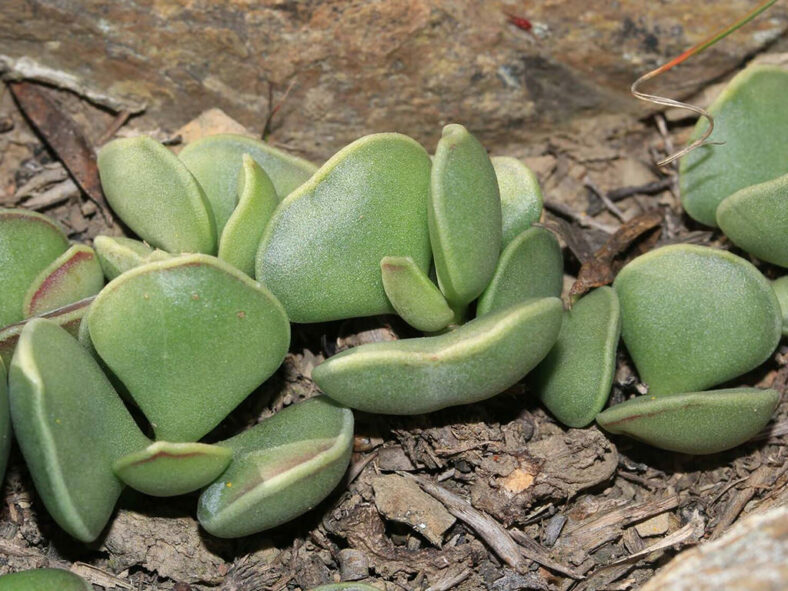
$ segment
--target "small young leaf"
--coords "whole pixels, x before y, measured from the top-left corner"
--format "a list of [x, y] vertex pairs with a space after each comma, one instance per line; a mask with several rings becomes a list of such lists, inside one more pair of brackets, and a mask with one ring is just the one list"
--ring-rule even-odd
[[77, 575], [66, 570], [51, 568], [41, 568], [6, 574], [0, 577], [0, 591], [93, 591], [93, 587]]
[[491, 281], [480, 298], [477, 307], [477, 317], [532, 298], [547, 297], [560, 297], [563, 285], [563, 259], [560, 246], [552, 232], [543, 228], [537, 227], [525, 230], [505, 248], [500, 258]]
[[238, 204], [226, 224], [221, 234], [219, 245], [218, 258], [224, 260], [250, 276], [254, 277], [255, 259], [260, 240], [266, 226], [279, 202], [272, 182], [260, 166], [247, 154], [243, 154], [238, 183]]
[[618, 299], [613, 288], [605, 286], [593, 291], [578, 301], [565, 315], [560, 335], [557, 342], [545, 359], [530, 375], [533, 388], [547, 408], [565, 425], [577, 428], [584, 427], [591, 423], [604, 406], [609, 396], [615, 372], [617, 347], [620, 334], [620, 315]]
[[524, 164], [519, 159], [503, 156], [493, 156], [491, 160], [498, 182], [502, 213], [502, 246], [504, 247], [539, 220], [543, 209], [543, 196], [535, 174]]
[[788, 174], [775, 179], [741, 189], [722, 201], [717, 210], [717, 221], [721, 229], [734, 243], [759, 259], [788, 268]]
[[208, 484], [218, 477], [227, 468], [232, 456], [232, 451], [227, 447], [197, 443], [173, 443], [162, 441], [156, 441], [142, 450], [136, 451], [120, 458], [113, 465], [114, 472], [124, 483], [143, 493], [160, 497], [180, 495], [196, 490]]
[[492, 278], [501, 248], [502, 222], [501, 204], [498, 183], [493, 166], [483, 146], [461, 125], [451, 124], [444, 127], [433, 161], [430, 186], [431, 190], [428, 212], [429, 232], [439, 285], [452, 307], [462, 308], [480, 295]]
[[103, 190], [113, 210], [137, 235], [150, 244], [172, 253], [190, 252], [215, 253], [217, 244], [217, 231], [211, 207], [202, 189], [183, 163], [163, 145], [146, 136], [113, 140], [102, 147], [98, 154], [98, 166]]
[[328, 395], [345, 405], [367, 412], [404, 415], [430, 412], [451, 406], [476, 402], [494, 396], [517, 382], [543, 359], [557, 340], [561, 326], [563, 307], [558, 298], [543, 298], [522, 303], [471, 321], [449, 333], [436, 336], [361, 345], [331, 357], [313, 370], [312, 379]]
[[50, 219], [40, 214], [18, 209], [0, 209], [0, 328], [24, 319], [23, 304], [27, 290], [37, 275], [68, 248], [68, 240], [62, 230]]
[[99, 235], [94, 240], [94, 247], [102, 269], [107, 280], [111, 280], [132, 268], [148, 263], [167, 259], [173, 257], [168, 253], [158, 249], [153, 249], [141, 241], [129, 238]]
[[[92, 296], [68, 305], [43, 314], [40, 316], [53, 321], [63, 328], [73, 336], [78, 337], [80, 325], [94, 299]], [[20, 334], [30, 319], [4, 327], [0, 332], [0, 356], [7, 367], [10, 365]]]
[[621, 304], [622, 338], [633, 359], [642, 380], [648, 384], [650, 394], [660, 395], [706, 389], [736, 377], [760, 365], [772, 354], [780, 339], [783, 318], [772, 286], [752, 264], [726, 251], [694, 245], [670, 245], [652, 251], [633, 260], [621, 270], [613, 285]]
[[279, 367], [288, 349], [290, 334], [289, 323], [282, 307], [269, 291], [230, 265], [207, 255], [188, 255], [137, 267], [113, 280], [96, 298], [87, 319], [91, 339], [96, 350], [113, 373], [122, 381], [153, 426], [157, 439], [176, 442], [197, 440], [213, 428], [234, 408]]
[[237, 184], [244, 154], [249, 154], [265, 172], [272, 182], [279, 200], [283, 199], [312, 176], [318, 168], [312, 163], [281, 151], [259, 140], [235, 134], [218, 134], [202, 138], [189, 144], [180, 152], [179, 157], [199, 182], [211, 204], [216, 220], [217, 230], [220, 236], [238, 201], [238, 193]]
[[8, 385], [6, 367], [2, 359], [0, 359], [0, 485], [2, 483], [6, 468], [12, 439], [10, 413], [8, 397]]
[[42, 271], [31, 284], [25, 296], [23, 310], [26, 318], [43, 314], [97, 294], [104, 286], [104, 276], [96, 255], [92, 248], [79, 244], [72, 246]]
[[783, 336], [788, 336], [788, 275], [771, 282], [781, 308], [783, 320], [782, 331]]
[[[716, 210], [721, 201], [739, 190], [754, 184], [765, 182], [788, 173], [788, 112], [785, 108], [785, 98], [788, 94], [788, 71], [775, 66], [755, 65], [745, 69], [736, 76], [708, 109], [714, 117], [715, 127], [708, 141], [720, 143], [716, 146], [708, 144], [694, 150], [680, 160], [680, 190], [683, 206], [691, 217], [709, 226], [716, 226]], [[704, 133], [708, 125], [706, 119], [700, 119], [690, 139], [690, 144]]]
[[445, 328], [454, 317], [454, 313], [440, 291], [410, 257], [384, 257], [381, 261], [381, 270], [384, 289], [395, 311], [410, 325], [425, 332], [433, 332]]
[[112, 471], [112, 464], [118, 458], [148, 443], [94, 359], [73, 337], [51, 320], [37, 318], [30, 321], [23, 330], [9, 372], [10, 405], [14, 431], [39, 496], [56, 522], [71, 535], [88, 543], [98, 536], [109, 518], [123, 486]]
[[271, 528], [286, 522], [313, 508], [335, 488], [347, 468], [352, 450], [353, 432], [353, 413], [324, 397], [317, 397], [289, 407], [250, 429], [219, 444], [233, 449], [233, 459], [227, 470], [201, 494], [198, 507], [198, 518], [203, 527], [213, 535], [224, 538], [244, 536]]
[[393, 310], [383, 288], [379, 264], [383, 256], [410, 256], [424, 272], [430, 264], [429, 236], [427, 226], [427, 208], [430, 162], [426, 151], [412, 139], [400, 134], [384, 133], [364, 137], [343, 148], [319, 169], [312, 178], [288, 196], [279, 206], [265, 230], [257, 256], [256, 275], [282, 302], [291, 320], [295, 322], [316, 322], [389, 313]]
[[667, 450], [693, 454], [710, 454], [736, 447], [752, 438], [768, 423], [780, 399], [779, 393], [774, 390], [761, 390], [754, 388], [734, 388], [729, 389], [666, 395], [658, 397], [648, 395], [636, 397], [606, 410], [597, 416], [597, 421], [600, 426], [611, 433], [624, 434], [659, 448]]

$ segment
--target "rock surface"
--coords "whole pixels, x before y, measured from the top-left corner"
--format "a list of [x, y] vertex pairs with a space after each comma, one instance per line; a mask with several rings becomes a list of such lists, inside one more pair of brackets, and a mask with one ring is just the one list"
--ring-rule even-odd
[[[489, 146], [518, 141], [581, 116], [624, 111], [643, 113], [643, 108], [627, 91], [635, 78], [747, 12], [753, 3], [741, 0], [700, 3], [689, 0], [658, 3], [643, 0], [622, 2], [463, 2], [459, 0], [393, 0], [385, 2], [264, 0], [260, 2], [195, 0], [121, 1], [84, 0], [79, 6], [54, 0], [5, 0], [0, 21], [0, 66], [75, 88], [112, 107], [148, 105], [148, 114], [173, 130], [208, 107], [219, 107], [251, 129], [261, 132], [268, 113], [269, 88], [276, 104], [292, 83], [291, 91], [274, 122], [272, 139], [319, 161], [361, 134], [396, 129], [434, 147], [441, 125], [451, 121], [463, 122]], [[788, 7], [778, 4], [762, 17], [652, 86], [674, 95], [688, 95], [784, 33], [788, 25]], [[527, 32], [508, 22], [505, 11], [528, 19], [533, 27]]]
[[672, 561], [643, 587], [641, 591], [657, 591], [668, 589], [675, 591], [714, 591], [722, 589], [735, 589], [739, 591], [774, 591], [783, 590], [788, 579], [788, 507], [781, 506], [762, 513], [754, 514], [738, 523], [716, 541], [688, 550]]

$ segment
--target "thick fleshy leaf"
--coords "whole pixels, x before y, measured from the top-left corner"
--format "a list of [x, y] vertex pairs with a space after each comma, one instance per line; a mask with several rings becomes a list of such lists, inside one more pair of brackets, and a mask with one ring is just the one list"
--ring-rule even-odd
[[361, 345], [331, 357], [313, 370], [312, 378], [325, 393], [345, 405], [368, 412], [405, 415], [430, 412], [451, 406], [476, 402], [494, 396], [517, 382], [543, 359], [557, 340], [561, 326], [563, 307], [558, 298], [544, 298], [523, 303], [471, 321], [449, 333], [436, 336]]
[[244, 153], [238, 181], [238, 204], [223, 229], [219, 243], [218, 257], [234, 266], [250, 276], [254, 276], [256, 254], [264, 230], [279, 202], [274, 186], [268, 176], [250, 155]]
[[[758, 258], [788, 268], [788, 174], [775, 179], [741, 189], [721, 202], [717, 210], [717, 222], [725, 234], [737, 245]], [[785, 152], [788, 154], [788, 143]]]
[[444, 127], [442, 136], [437, 146], [432, 166], [428, 215], [430, 238], [439, 285], [453, 307], [462, 308], [480, 295], [492, 278], [501, 249], [502, 222], [501, 201], [495, 171], [484, 147], [461, 125], [451, 124]]
[[245, 536], [280, 525], [312, 509], [334, 489], [341, 479], [348, 465], [352, 449], [353, 433], [353, 413], [324, 397], [317, 397], [289, 407], [250, 429], [219, 444], [233, 449], [233, 459], [227, 470], [201, 494], [198, 507], [198, 520], [211, 535], [225, 538]]
[[220, 236], [238, 201], [238, 191], [237, 184], [244, 154], [250, 155], [265, 172], [272, 182], [280, 200], [309, 179], [318, 168], [312, 163], [281, 151], [259, 140], [235, 134], [219, 134], [200, 139], [187, 145], [179, 154], [181, 160], [197, 179], [211, 203], [216, 218], [217, 228]]
[[24, 319], [23, 304], [29, 286], [38, 275], [42, 271], [68, 248], [68, 240], [62, 230], [50, 219], [40, 214], [18, 209], [0, 209], [0, 328]]
[[522, 162], [518, 159], [505, 156], [495, 156], [491, 158], [498, 183], [502, 213], [502, 246], [504, 247], [540, 219], [543, 207], [543, 196], [536, 175]]
[[788, 336], [788, 276], [785, 276], [774, 281], [772, 284], [781, 308], [783, 320], [782, 332], [783, 336]]
[[[737, 75], [709, 108], [716, 124], [709, 140], [720, 145], [706, 145], [692, 151], [680, 160], [680, 183], [682, 203], [687, 213], [695, 219], [709, 226], [716, 226], [716, 210], [722, 200], [743, 188], [770, 180], [788, 173], [788, 112], [785, 108], [785, 98], [788, 94], [788, 71], [775, 66], [755, 65], [747, 68]], [[708, 126], [706, 119], [701, 117], [690, 139], [690, 143], [701, 136]]]
[[44, 269], [31, 284], [25, 296], [23, 310], [26, 318], [40, 315], [95, 295], [101, 290], [104, 284], [104, 275], [93, 248], [76, 243]]
[[613, 288], [605, 286], [593, 291], [578, 301], [565, 315], [560, 335], [557, 342], [545, 359], [530, 375], [533, 388], [547, 408], [565, 425], [577, 428], [584, 427], [591, 423], [607, 402], [615, 373], [617, 347], [620, 334], [620, 313], [618, 299]]
[[291, 320], [295, 322], [316, 322], [389, 313], [392, 309], [383, 287], [379, 265], [383, 256], [410, 256], [424, 272], [430, 264], [429, 236], [427, 226], [427, 205], [430, 163], [428, 155], [418, 143], [404, 135], [384, 133], [363, 137], [339, 151], [308, 181], [288, 196], [280, 205], [266, 228], [257, 256], [256, 275], [282, 302]]
[[123, 486], [112, 471], [112, 464], [119, 457], [145, 446], [148, 440], [141, 432], [94, 359], [73, 337], [51, 320], [37, 318], [30, 321], [23, 330], [9, 372], [10, 405], [14, 431], [39, 496], [56, 522], [73, 537], [86, 542], [94, 540], [105, 526]]
[[754, 388], [734, 388], [660, 396], [639, 396], [607, 409], [596, 418], [599, 425], [611, 433], [624, 434], [659, 448], [667, 450], [693, 454], [710, 454], [732, 448], [752, 438], [768, 423], [780, 399], [779, 393], [774, 390], [761, 390]]
[[163, 145], [148, 137], [140, 136], [113, 140], [102, 147], [98, 154], [98, 166], [103, 190], [109, 203], [120, 218], [141, 238], [151, 245], [173, 253], [189, 252], [214, 253], [217, 247], [217, 231], [211, 207], [201, 187], [183, 163]]
[[6, 468], [12, 439], [10, 413], [8, 397], [8, 384], [6, 367], [2, 359], [0, 359], [0, 485], [2, 483]]
[[433, 332], [445, 328], [454, 319], [454, 313], [437, 287], [410, 257], [384, 257], [381, 261], [381, 271], [384, 288], [389, 299], [396, 312], [410, 325], [422, 331]]
[[115, 462], [113, 467], [116, 475], [126, 484], [137, 490], [150, 495], [162, 497], [179, 495], [194, 491], [212, 482], [227, 468], [232, 456], [231, 448], [200, 443], [174, 443], [162, 441], [156, 441], [145, 448], [122, 457]]
[[63, 569], [47, 568], [41, 568], [12, 573], [0, 576], [0, 591], [93, 591], [93, 587], [77, 575]]
[[153, 426], [157, 439], [176, 442], [197, 440], [213, 428], [250, 393], [279, 367], [288, 349], [290, 336], [289, 323], [282, 307], [269, 291], [230, 265], [207, 255], [189, 255], [137, 267], [113, 280], [96, 298], [87, 319], [91, 339], [97, 352], [115, 375], [122, 381]]
[[532, 298], [547, 297], [560, 297], [563, 285], [563, 259], [560, 246], [552, 232], [543, 228], [537, 227], [525, 230], [514, 240], [507, 245], [501, 256], [492, 279], [479, 300], [477, 307], [477, 317]]
[[752, 264], [726, 251], [694, 245], [672, 245], [657, 249], [635, 259], [622, 269], [614, 283], [621, 307], [622, 338], [651, 394], [668, 394], [706, 389], [736, 377], [762, 364], [775, 349], [780, 338], [782, 319], [778, 302], [770, 284]]
[[135, 267], [148, 263], [168, 259], [173, 255], [159, 249], [154, 249], [143, 242], [132, 238], [99, 235], [94, 240], [94, 247], [100, 264], [106, 278], [110, 280]]
[[[53, 321], [75, 337], [79, 334], [80, 325], [94, 299], [92, 296], [68, 305], [43, 314], [40, 316]], [[0, 332], [0, 356], [7, 367], [10, 365], [19, 337], [25, 326], [31, 319], [5, 326]]]

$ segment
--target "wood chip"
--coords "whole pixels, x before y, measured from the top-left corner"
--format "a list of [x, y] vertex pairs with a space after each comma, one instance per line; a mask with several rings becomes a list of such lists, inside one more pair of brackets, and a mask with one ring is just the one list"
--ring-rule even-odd
[[670, 524], [670, 514], [666, 512], [639, 523], [634, 526], [638, 534], [642, 537], [646, 537], [662, 535], [668, 531]]
[[21, 108], [43, 138], [54, 151], [62, 163], [85, 194], [101, 208], [109, 225], [112, 225], [112, 218], [101, 188], [98, 171], [95, 151], [82, 132], [70, 116], [63, 112], [37, 85], [27, 82], [11, 82], [9, 87]]
[[518, 546], [507, 531], [497, 521], [475, 509], [464, 499], [440, 486], [436, 485], [426, 478], [405, 474], [405, 477], [413, 480], [426, 492], [441, 502], [450, 513], [468, 525], [481, 536], [484, 540], [506, 564], [519, 572], [524, 572], [527, 568], [527, 563]]
[[574, 299], [578, 298], [594, 288], [612, 283], [618, 271], [630, 260], [646, 251], [655, 243], [659, 232], [652, 233], [647, 241], [641, 244], [641, 249], [632, 249], [633, 244], [646, 234], [660, 227], [664, 217], [662, 211], [654, 209], [646, 212], [630, 220], [621, 226], [610, 238], [605, 245], [596, 252], [592, 258], [584, 262], [578, 274], [577, 280], [570, 290], [570, 296]]
[[409, 525], [437, 547], [441, 547], [444, 532], [456, 522], [455, 518], [446, 510], [442, 504], [426, 493], [414, 482], [396, 474], [390, 474], [373, 479], [372, 484], [375, 495], [374, 501], [380, 513], [388, 519]]

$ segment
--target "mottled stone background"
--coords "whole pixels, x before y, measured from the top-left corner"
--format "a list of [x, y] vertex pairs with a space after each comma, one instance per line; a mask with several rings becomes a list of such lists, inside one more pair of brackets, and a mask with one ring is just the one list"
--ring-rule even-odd
[[[208, 107], [219, 107], [250, 128], [261, 130], [268, 111], [269, 87], [276, 102], [292, 83], [292, 91], [276, 118], [272, 139], [319, 160], [363, 133], [393, 129], [410, 134], [431, 147], [437, 141], [440, 126], [453, 120], [468, 125], [489, 147], [519, 142], [579, 118], [611, 112], [645, 113], [645, 107], [630, 97], [628, 87], [635, 78], [751, 9], [756, 0], [660, 0], [603, 1], [599, 0], [490, 1], [426, 0], [355, 1], [217, 0], [3, 0], [0, 12], [0, 58], [7, 68], [37, 72], [37, 77], [62, 76], [89, 92], [129, 104], [146, 103], [148, 117], [173, 130]], [[778, 2], [767, 14], [654, 86], [673, 95], [687, 95], [782, 36], [788, 26], [788, 7]], [[528, 33], [507, 22], [504, 10], [529, 19], [534, 27]]]

